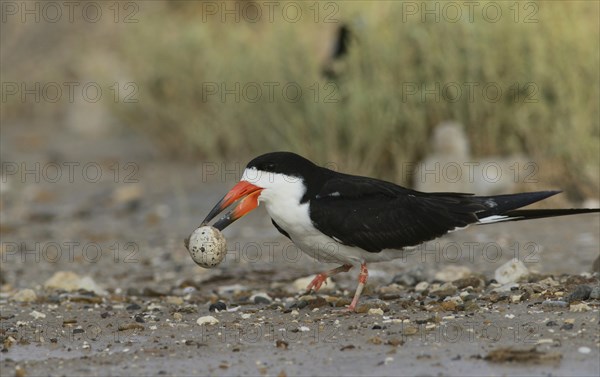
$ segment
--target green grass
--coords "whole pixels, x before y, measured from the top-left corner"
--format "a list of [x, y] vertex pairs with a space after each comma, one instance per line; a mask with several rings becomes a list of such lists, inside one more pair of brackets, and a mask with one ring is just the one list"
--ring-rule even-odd
[[[376, 7], [350, 1], [336, 3], [340, 11], [333, 17], [350, 25], [355, 35], [349, 55], [338, 67], [340, 75], [331, 88], [322, 74], [324, 55], [334, 24], [313, 21], [309, 3], [305, 3], [301, 22], [289, 23], [276, 16], [276, 23], [222, 22], [216, 17], [201, 23], [202, 2], [180, 3], [176, 6], [144, 5], [144, 20], [128, 30], [121, 42], [122, 63], [128, 66], [140, 88], [140, 102], [118, 113], [126, 122], [154, 136], [169, 154], [202, 159], [234, 159], [242, 162], [259, 153], [274, 150], [292, 150], [322, 164], [333, 162], [348, 172], [369, 174], [407, 184], [404, 163], [421, 159], [428, 151], [428, 140], [435, 125], [446, 120], [456, 120], [466, 127], [474, 155], [481, 156], [524, 152], [540, 165], [539, 176], [543, 186], [554, 185], [567, 190], [573, 198], [599, 195], [600, 146], [599, 12], [597, 2], [535, 2], [538, 11], [529, 19], [537, 23], [522, 22], [536, 9], [520, 3], [519, 22], [515, 22], [514, 2], [501, 2], [503, 15], [498, 23], [488, 22], [476, 9], [474, 21], [436, 22], [430, 17], [423, 23], [418, 16], [408, 18], [400, 2], [378, 2]], [[203, 97], [203, 87], [212, 83], [233, 87], [237, 81], [242, 87], [256, 83], [265, 90], [264, 82], [297, 83], [304, 92], [299, 101], [289, 102], [277, 91], [272, 102], [264, 96], [255, 103], [242, 98], [237, 103], [231, 94], [223, 102], [218, 95]], [[461, 88], [462, 97], [451, 101], [442, 94], [439, 100], [406, 94], [407, 86], [434, 88], [436, 83], [451, 90]], [[487, 83], [503, 90], [499, 101], [486, 100], [480, 91]], [[469, 99], [467, 83], [476, 83], [473, 97]], [[332, 93], [336, 103], [324, 101]], [[332, 9], [321, 9], [321, 19]]]

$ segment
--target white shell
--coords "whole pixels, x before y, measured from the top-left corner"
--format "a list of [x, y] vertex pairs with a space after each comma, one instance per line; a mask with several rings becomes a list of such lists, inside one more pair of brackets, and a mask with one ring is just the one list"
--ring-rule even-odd
[[189, 239], [186, 243], [186, 245], [194, 262], [204, 268], [212, 268], [220, 264], [224, 259], [227, 252], [226, 243], [226, 239], [219, 230], [211, 226], [203, 226], [198, 228], [190, 235]]

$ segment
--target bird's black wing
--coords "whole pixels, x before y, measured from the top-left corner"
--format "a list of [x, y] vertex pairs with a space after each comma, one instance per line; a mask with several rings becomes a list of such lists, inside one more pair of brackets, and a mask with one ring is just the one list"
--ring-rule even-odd
[[310, 199], [310, 215], [314, 225], [322, 232], [346, 245], [358, 247], [370, 252], [378, 252], [384, 249], [400, 249], [404, 247], [417, 245], [440, 236], [456, 228], [464, 227], [478, 221], [477, 213], [488, 209], [486, 203], [478, 198], [469, 194], [447, 193], [423, 193], [401, 187], [389, 182], [354, 176], [330, 179], [315, 197]]

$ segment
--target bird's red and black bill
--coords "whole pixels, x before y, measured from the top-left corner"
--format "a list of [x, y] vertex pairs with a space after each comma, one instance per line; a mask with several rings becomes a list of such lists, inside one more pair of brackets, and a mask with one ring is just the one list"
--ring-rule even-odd
[[263, 189], [260, 187], [245, 181], [240, 181], [221, 199], [209, 213], [202, 223], [204, 225], [206, 224], [228, 207], [237, 201], [242, 199], [233, 210], [230, 211], [213, 225], [217, 229], [222, 230], [238, 219], [254, 209], [258, 206], [258, 197]]

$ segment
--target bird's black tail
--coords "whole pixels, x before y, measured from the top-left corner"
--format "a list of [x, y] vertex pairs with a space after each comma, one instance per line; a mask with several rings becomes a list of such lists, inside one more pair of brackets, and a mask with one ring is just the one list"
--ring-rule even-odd
[[535, 192], [482, 197], [473, 197], [487, 208], [477, 213], [480, 224], [484, 224], [508, 221], [515, 221], [578, 214], [600, 212], [600, 208], [586, 209], [573, 208], [571, 209], [541, 209], [523, 210], [518, 208], [540, 201], [561, 192], [559, 191], [543, 191], [539, 192]]

